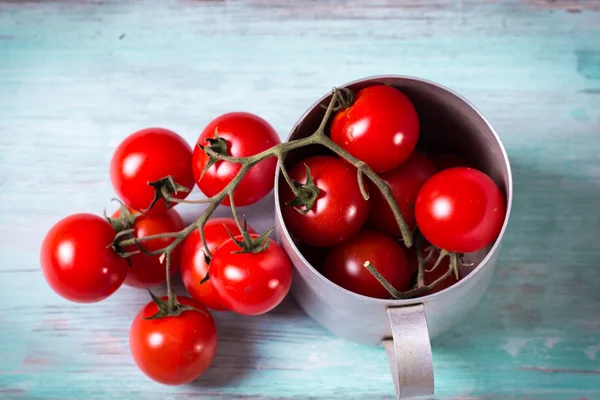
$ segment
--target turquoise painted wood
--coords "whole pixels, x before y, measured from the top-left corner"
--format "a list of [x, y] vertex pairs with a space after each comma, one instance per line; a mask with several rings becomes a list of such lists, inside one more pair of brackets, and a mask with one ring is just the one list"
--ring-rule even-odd
[[[493, 122], [505, 144], [514, 167], [515, 189], [514, 212], [493, 284], [481, 304], [466, 321], [433, 343], [437, 399], [600, 399], [600, 390], [600, 30], [600, 1], [585, 1], [365, 1], [290, 2], [282, 1], [77, 1], [25, 2], [0, 0], [0, 399], [59, 399], [302, 398], [345, 399], [393, 398], [393, 387], [383, 348], [356, 345], [330, 335], [304, 315], [291, 299], [270, 314], [253, 318], [218, 313], [220, 345], [214, 365], [200, 380], [185, 387], [165, 387], [149, 381], [136, 369], [128, 353], [128, 327], [138, 309], [149, 300], [146, 293], [125, 287], [107, 301], [96, 305], [74, 305], [59, 298], [46, 286], [38, 266], [38, 250], [45, 231], [62, 216], [77, 211], [101, 212], [113, 196], [108, 176], [109, 157], [120, 140], [138, 128], [157, 125], [173, 129], [192, 142], [209, 119], [233, 109], [254, 112], [270, 120], [284, 139], [296, 119], [316, 98], [335, 85], [364, 76], [383, 73], [411, 74], [441, 82], [467, 96]], [[245, 211], [258, 230], [273, 223], [271, 198]], [[197, 207], [180, 208], [188, 221], [201, 212]]]

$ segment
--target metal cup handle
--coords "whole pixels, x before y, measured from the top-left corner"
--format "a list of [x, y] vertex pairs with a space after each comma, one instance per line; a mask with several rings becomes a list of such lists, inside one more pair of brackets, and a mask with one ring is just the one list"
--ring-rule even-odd
[[383, 340], [392, 374], [397, 397], [399, 399], [430, 395], [434, 394], [434, 378], [431, 346], [426, 316], [423, 305], [419, 304], [411, 306], [387, 308], [392, 330], [392, 338]]

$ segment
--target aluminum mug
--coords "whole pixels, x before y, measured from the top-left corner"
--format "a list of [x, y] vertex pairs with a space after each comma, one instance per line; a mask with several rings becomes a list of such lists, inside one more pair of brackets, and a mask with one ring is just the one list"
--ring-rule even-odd
[[[360, 343], [385, 346], [398, 399], [434, 394], [434, 381], [430, 339], [449, 330], [475, 308], [489, 285], [496, 265], [501, 242], [508, 223], [512, 200], [512, 178], [508, 157], [498, 136], [490, 124], [475, 107], [457, 93], [438, 84], [418, 78], [402, 76], [377, 76], [362, 79], [343, 85], [355, 91], [376, 84], [390, 85], [400, 90], [411, 99], [417, 111], [421, 126], [420, 141], [428, 150], [450, 152], [465, 156], [475, 167], [489, 175], [499, 186], [505, 197], [507, 209], [503, 227], [496, 241], [485, 249], [466, 257], [465, 261], [474, 263], [472, 267], [461, 266], [461, 280], [452, 286], [435, 294], [408, 300], [388, 300], [366, 297], [344, 289], [323, 277], [299, 250], [299, 243], [287, 229], [282, 218], [278, 186], [286, 184], [278, 172], [275, 181], [276, 227], [277, 237], [296, 267], [291, 292], [303, 310], [312, 318], [335, 335]], [[332, 97], [330, 92], [313, 104], [294, 126], [288, 140], [298, 139], [307, 136], [316, 130], [324, 114], [324, 108]], [[289, 167], [307, 156], [322, 153], [322, 149], [310, 146], [295, 151], [286, 157], [285, 164]]]

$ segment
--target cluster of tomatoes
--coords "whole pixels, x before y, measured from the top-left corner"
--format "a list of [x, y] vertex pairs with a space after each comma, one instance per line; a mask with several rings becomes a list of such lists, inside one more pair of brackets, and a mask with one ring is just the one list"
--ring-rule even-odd
[[[506, 210], [503, 195], [493, 180], [481, 171], [469, 167], [467, 160], [455, 154], [428, 154], [418, 151], [420, 124], [416, 109], [407, 96], [397, 89], [384, 85], [375, 85], [358, 91], [351, 106], [336, 113], [329, 129], [330, 138], [344, 150], [371, 167], [388, 186], [410, 230], [419, 231], [433, 247], [455, 253], [470, 253], [486, 247], [496, 239], [502, 227]], [[325, 277], [344, 288], [362, 295], [378, 298], [390, 298], [390, 294], [364, 265], [368, 262], [398, 291], [403, 292], [414, 286], [417, 272], [417, 258], [415, 246], [408, 249], [402, 244], [399, 226], [384, 195], [371, 181], [368, 185], [368, 200], [362, 195], [355, 166], [334, 155], [318, 155], [302, 160], [290, 169], [289, 176], [305, 188], [318, 188], [316, 198], [304, 203], [286, 184], [281, 187], [280, 198], [282, 202], [295, 208], [282, 206], [282, 214], [289, 230], [306, 245], [305, 252], [324, 253], [313, 247], [327, 248], [320, 270]], [[425, 270], [424, 285], [430, 285], [448, 272], [448, 257], [436, 266], [437, 257], [428, 257]], [[442, 290], [457, 282], [459, 274], [450, 274], [432, 289], [428, 293]]]
[[[46, 235], [41, 250], [41, 264], [44, 276], [54, 291], [68, 300], [84, 303], [96, 302], [107, 298], [123, 284], [137, 288], [151, 288], [167, 281], [165, 253], [160, 252], [176, 240], [177, 234], [186, 228], [181, 217], [173, 207], [178, 199], [183, 200], [196, 183], [208, 198], [219, 193], [239, 171], [240, 165], [224, 161], [212, 162], [201, 146], [226, 143], [227, 154], [234, 157], [246, 157], [270, 148], [279, 143], [278, 135], [266, 121], [251, 113], [227, 113], [212, 121], [203, 131], [194, 150], [177, 133], [161, 128], [150, 128], [137, 131], [120, 143], [111, 160], [110, 171], [111, 182], [123, 206], [109, 218], [85, 213], [71, 215], [57, 222]], [[170, 276], [180, 273], [190, 297], [177, 296], [171, 304], [167, 298], [154, 297], [136, 316], [130, 330], [130, 349], [135, 362], [148, 377], [165, 384], [183, 384], [194, 380], [207, 369], [214, 357], [217, 345], [216, 325], [208, 309], [233, 311], [245, 315], [258, 315], [269, 311], [280, 303], [289, 291], [292, 278], [292, 265], [285, 251], [267, 235], [257, 235], [251, 227], [229, 218], [216, 218], [206, 221], [202, 235], [197, 227], [169, 254]], [[232, 197], [236, 205], [250, 205], [272, 191], [277, 160], [272, 157], [255, 165], [236, 187]], [[172, 193], [170, 198], [164, 196], [165, 190]], [[159, 236], [143, 242], [146, 236]], [[229, 197], [222, 202], [229, 204]], [[221, 139], [216, 140], [215, 131]]]
[[[215, 356], [217, 337], [215, 323], [208, 309], [251, 315], [265, 314], [279, 304], [290, 290], [293, 266], [284, 250], [266, 234], [260, 235], [237, 219], [219, 218], [186, 227], [174, 206], [185, 199], [195, 183], [208, 198], [208, 213], [221, 202], [232, 207], [254, 204], [273, 189], [278, 153], [268, 150], [279, 144], [278, 135], [266, 121], [250, 113], [227, 113], [213, 120], [202, 132], [193, 150], [179, 135], [167, 129], [149, 128], [133, 133], [118, 146], [111, 161], [109, 177], [123, 206], [109, 218], [85, 213], [71, 215], [56, 223], [45, 237], [41, 251], [41, 265], [46, 280], [58, 294], [71, 301], [89, 303], [106, 299], [123, 284], [137, 288], [150, 288], [166, 282], [170, 296], [163, 298], [154, 297], [136, 316], [130, 330], [130, 350], [137, 365], [148, 377], [165, 384], [182, 384], [194, 380], [206, 370]], [[418, 230], [434, 247], [456, 253], [474, 252], [492, 243], [501, 229], [505, 212], [504, 198], [493, 180], [456, 155], [424, 154], [416, 150], [420, 131], [418, 115], [410, 100], [400, 91], [388, 86], [371, 86], [358, 92], [352, 105], [335, 113], [329, 131], [334, 145], [367, 164], [388, 187], [410, 230]], [[287, 226], [305, 245], [327, 250], [321, 269], [323, 275], [344, 288], [369, 297], [389, 298], [390, 293], [366, 267], [367, 262], [398, 291], [407, 291], [414, 283], [418, 255], [401, 243], [399, 226], [386, 198], [375, 183], [365, 180], [366, 188], [359, 185], [359, 171], [347, 160], [329, 154], [306, 158], [283, 174], [291, 185], [281, 184], [282, 213]], [[179, 272], [190, 297], [172, 295], [171, 276]], [[436, 281], [448, 268], [448, 264], [426, 272], [425, 284]], [[457, 276], [449, 276], [435, 291], [456, 283]], [[250, 163], [246, 159], [260, 153], [266, 156]]]

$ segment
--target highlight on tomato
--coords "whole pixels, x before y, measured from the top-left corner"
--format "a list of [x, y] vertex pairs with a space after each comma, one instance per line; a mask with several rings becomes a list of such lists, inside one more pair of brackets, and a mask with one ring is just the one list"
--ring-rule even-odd
[[[131, 326], [129, 336], [129, 345], [131, 354], [136, 364], [145, 375], [157, 382], [168, 385], [180, 385], [188, 383], [198, 378], [207, 370], [214, 358], [218, 342], [217, 332], [215, 323], [209, 311], [202, 305], [187, 297], [178, 296], [177, 301], [183, 305], [193, 309], [183, 311], [180, 315], [157, 318], [153, 318], [159, 311], [159, 307], [156, 301], [149, 302], [136, 316]], [[162, 302], [167, 301], [167, 297], [162, 297]]]
[[489, 176], [478, 170], [466, 167], [456, 167], [439, 172], [428, 180], [421, 189], [416, 200], [415, 213], [418, 226], [421, 232], [430, 243], [440, 248], [451, 252], [462, 253], [475, 252], [491, 244], [498, 236], [503, 224], [506, 212], [506, 205], [502, 193], [496, 184]]
[[309, 245], [317, 247], [329, 247], [344, 242], [359, 232], [367, 218], [369, 210], [369, 202], [363, 198], [357, 180], [357, 171], [354, 166], [336, 157], [323, 155], [306, 158], [298, 163], [290, 169], [289, 176], [295, 182], [302, 185], [296, 195], [287, 184], [280, 185], [280, 198], [282, 215], [288, 229], [298, 238]]
[[395, 240], [380, 232], [364, 230], [345, 242], [331, 249], [325, 260], [322, 270], [322, 274], [334, 283], [350, 291], [373, 298], [387, 299], [392, 296], [381, 283], [365, 268], [365, 263], [369, 262], [397, 291], [405, 291], [409, 289], [411, 277], [411, 270], [408, 259], [403, 247]]
[[266, 313], [276, 307], [284, 299], [290, 288], [292, 280], [292, 264], [286, 253], [281, 246], [265, 235], [247, 234], [226, 240], [214, 253], [210, 265], [210, 279], [216, 291], [220, 296], [225, 305], [234, 312], [245, 315], [258, 315]]
[[[120, 143], [113, 155], [110, 165], [110, 176], [113, 187], [118, 196], [126, 205], [135, 210], [142, 210], [148, 213], [160, 213], [168, 209], [164, 199], [157, 196], [157, 189], [148, 183], [161, 183], [178, 199], [185, 199], [194, 185], [194, 179], [192, 171], [192, 151], [190, 145], [180, 136], [174, 132], [163, 128], [146, 128], [133, 133]], [[168, 206], [175, 206], [173, 202]]]
[[407, 160], [417, 145], [420, 134], [420, 123], [415, 107], [407, 96], [398, 89], [385, 85], [373, 85], [358, 91], [355, 95], [354, 103], [348, 107], [336, 113], [331, 124], [331, 139], [354, 156], [368, 164], [375, 172], [380, 173], [394, 169]]
[[[192, 298], [207, 307], [214, 310], [221, 311], [229, 310], [213, 286], [214, 279], [206, 279], [209, 274], [210, 265], [207, 262], [207, 256], [202, 241], [202, 235], [199, 229], [195, 229], [185, 240], [183, 244], [181, 260], [181, 274], [183, 282], [188, 292]], [[230, 233], [236, 237], [242, 234], [233, 218], [216, 218], [208, 220], [204, 226], [203, 233], [209, 252], [214, 253], [221, 244], [230, 239]], [[247, 232], [251, 234], [255, 233], [251, 226], [246, 225]]]
[[125, 259], [120, 257], [110, 248], [115, 236], [115, 232], [109, 223], [101, 217], [87, 213], [80, 213], [71, 215], [57, 222], [46, 235], [42, 244], [40, 255], [40, 260], [42, 271], [47, 282], [54, 291], [65, 299], [75, 302], [84, 303], [98, 302], [105, 299], [115, 292], [122, 284], [128, 272], [128, 265]]
[[[209, 123], [201, 133], [193, 152], [192, 164], [194, 180], [202, 192], [208, 197], [214, 196], [226, 187], [234, 178], [240, 169], [242, 165], [222, 160], [213, 160], [204, 152], [203, 147], [209, 148], [218, 154], [236, 157], [247, 157], [255, 155], [280, 143], [277, 133], [267, 121], [256, 115], [244, 112], [232, 112], [220, 116]], [[273, 188], [277, 161], [277, 157], [270, 157], [253, 166], [236, 187], [234, 191], [234, 202], [236, 206], [246, 206], [257, 202], [269, 193]], [[227, 197], [221, 204], [230, 205], [230, 201]]]

